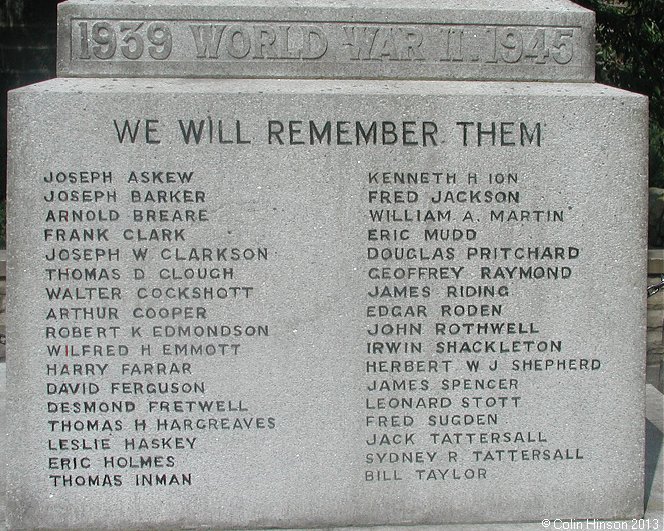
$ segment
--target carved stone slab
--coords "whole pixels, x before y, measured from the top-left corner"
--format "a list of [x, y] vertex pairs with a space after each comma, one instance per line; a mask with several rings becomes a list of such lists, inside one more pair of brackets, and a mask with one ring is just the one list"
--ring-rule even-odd
[[539, 520], [543, 518], [627, 518], [643, 514], [647, 104], [644, 97], [593, 84], [262, 80], [94, 80], [58, 79], [10, 93], [10, 180], [8, 356], [10, 454], [8, 513], [12, 528], [98, 528], [291, 527]]
[[368, 3], [355, 0], [349, 2], [280, 0], [264, 6], [237, 0], [209, 2], [197, 0], [152, 2], [71, 0], [59, 5], [58, 52], [58, 75], [65, 77], [128, 77], [361, 78], [592, 81], [594, 77], [594, 14], [565, 0], [490, 2], [478, 0], [463, 2], [454, 0]]

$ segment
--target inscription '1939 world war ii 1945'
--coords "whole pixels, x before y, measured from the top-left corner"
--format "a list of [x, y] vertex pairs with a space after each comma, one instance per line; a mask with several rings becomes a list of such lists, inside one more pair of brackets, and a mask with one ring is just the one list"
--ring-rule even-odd
[[402, 25], [379, 23], [313, 23], [233, 21], [191, 21], [99, 20], [77, 20], [71, 27], [72, 59], [84, 61], [226, 61], [304, 61], [452, 63], [567, 65], [574, 62], [582, 31], [580, 27], [441, 24]]

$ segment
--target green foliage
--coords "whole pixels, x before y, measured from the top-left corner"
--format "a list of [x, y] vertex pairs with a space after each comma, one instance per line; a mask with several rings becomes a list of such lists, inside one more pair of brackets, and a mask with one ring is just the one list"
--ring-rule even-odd
[[597, 64], [597, 81], [647, 95], [650, 99], [650, 186], [664, 187], [664, 90], [662, 86], [664, 79], [664, 0], [625, 0], [617, 2], [610, 2], [606, 0], [575, 0], [579, 4], [596, 12]]
[[662, 124], [654, 123], [651, 119], [650, 130], [650, 186], [661, 188], [664, 188], [664, 127]]

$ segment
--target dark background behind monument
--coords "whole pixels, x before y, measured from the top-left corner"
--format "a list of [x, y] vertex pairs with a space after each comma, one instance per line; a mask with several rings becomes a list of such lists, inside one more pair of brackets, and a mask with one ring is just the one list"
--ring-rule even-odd
[[[664, 0], [629, 0], [625, 1], [589, 0], [575, 0], [579, 5], [594, 10], [597, 17], [597, 81], [647, 95], [650, 99], [650, 206], [651, 212], [649, 240], [651, 247], [664, 247]], [[55, 77], [56, 15], [57, 0], [0, 0], [0, 110], [2, 114], [0, 132], [0, 248], [5, 248], [5, 242], [6, 152], [7, 141], [6, 130], [7, 90]]]
[[0, 169], [0, 197], [4, 201], [6, 194], [6, 156], [7, 136], [6, 126], [7, 90], [55, 77], [56, 11], [57, 0], [0, 0], [0, 92], [2, 96], [0, 107], [2, 114], [2, 127], [0, 131], [0, 151], [2, 155]]

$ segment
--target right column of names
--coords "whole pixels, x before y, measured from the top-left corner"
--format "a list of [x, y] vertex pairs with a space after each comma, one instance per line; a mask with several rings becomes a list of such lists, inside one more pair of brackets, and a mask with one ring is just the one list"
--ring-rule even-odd
[[[580, 372], [591, 373], [601, 370], [601, 360], [594, 355], [578, 356], [578, 347], [547, 323], [547, 311], [514, 302], [519, 295], [573, 281], [584, 250], [562, 236], [572, 208], [566, 204], [553, 205], [554, 199], [527, 193], [535, 176], [518, 171], [481, 172], [469, 169], [372, 171], [365, 175], [366, 239], [366, 298], [364, 359], [365, 431], [364, 478], [365, 482], [499, 480], [507, 463], [570, 463], [584, 459], [584, 449], [538, 426], [526, 411], [544, 398], [528, 391], [525, 383], [535, 374], [554, 375], [558, 382]], [[551, 203], [551, 209], [536, 209], [538, 201]]]

